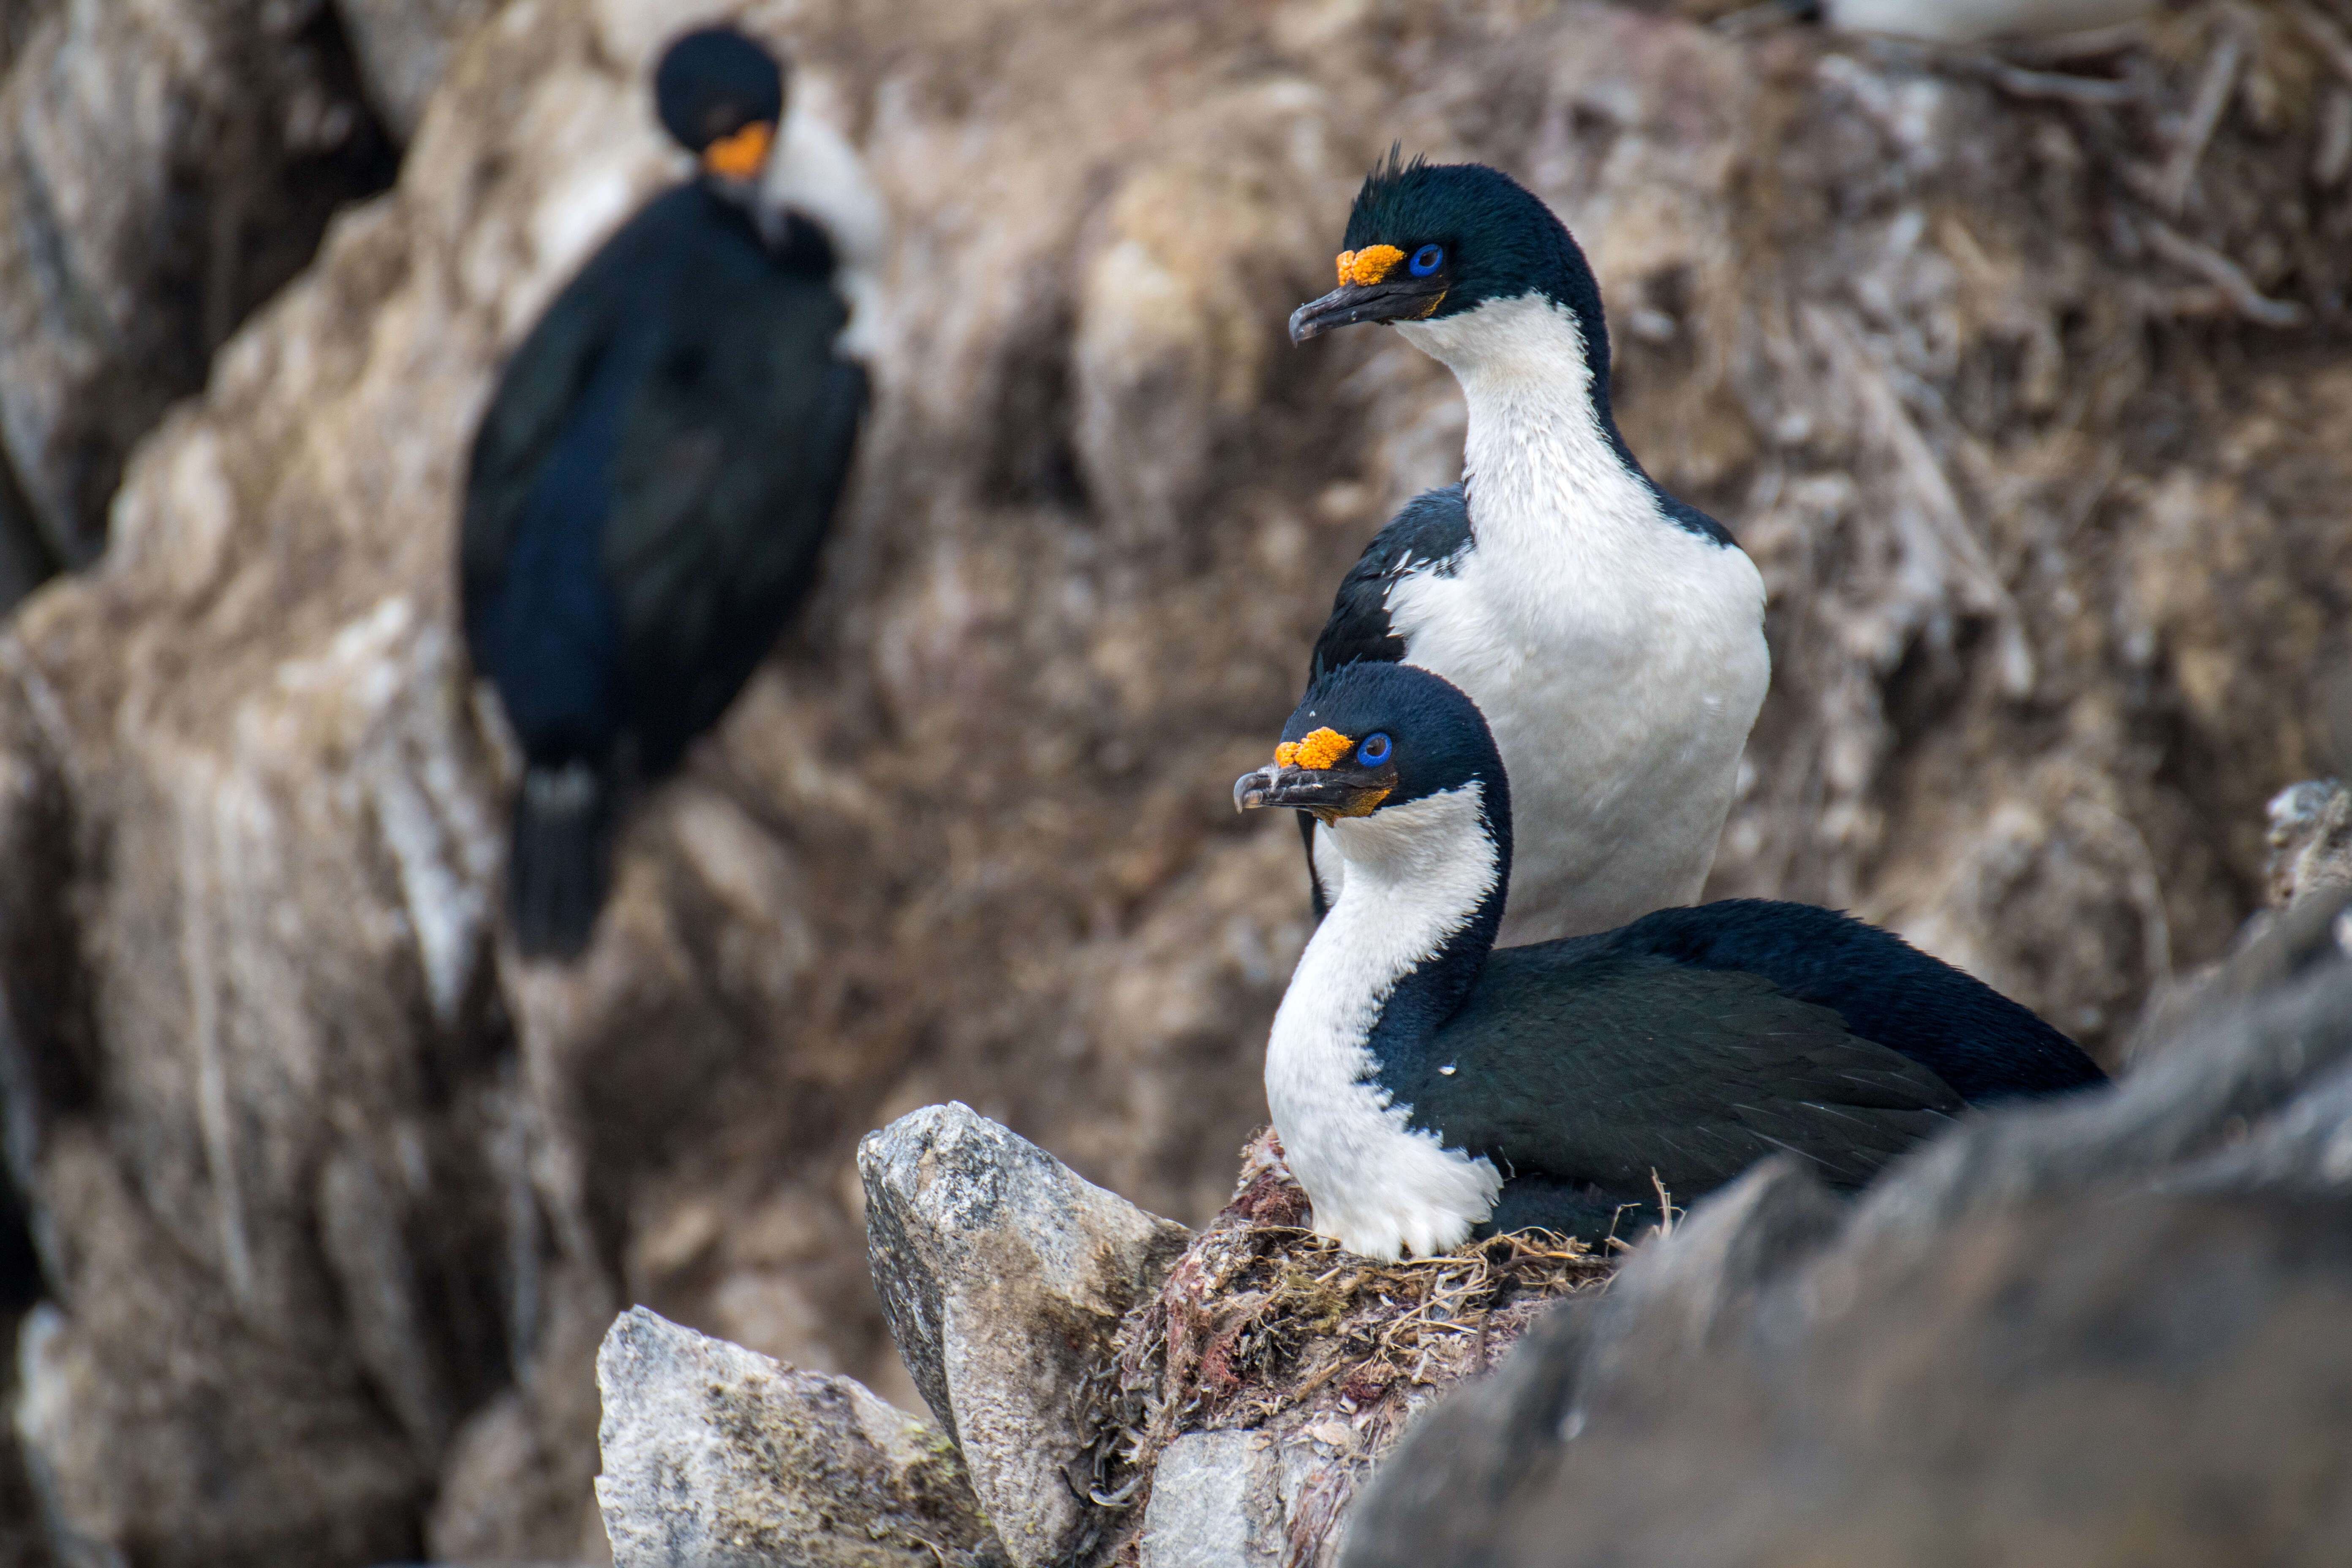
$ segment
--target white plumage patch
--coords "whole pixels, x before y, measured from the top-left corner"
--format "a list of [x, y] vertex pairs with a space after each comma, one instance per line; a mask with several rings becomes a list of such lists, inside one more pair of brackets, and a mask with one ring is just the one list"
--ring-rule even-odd
[[1348, 864], [1340, 895], [1303, 953], [1272, 1027], [1265, 1067], [1267, 1100], [1289, 1164], [1313, 1205], [1314, 1227], [1360, 1255], [1392, 1260], [1407, 1253], [1426, 1256], [1457, 1245], [1490, 1211], [1503, 1182], [1491, 1162], [1445, 1148], [1433, 1134], [1407, 1126], [1408, 1111], [1374, 1081], [1370, 1032], [1397, 984], [1464, 929], [1496, 882], [1498, 850], [1481, 822], [1484, 787], [1475, 784], [1338, 823], [1330, 841]]
[[836, 265], [835, 285], [851, 316], [835, 345], [849, 357], [870, 362], [879, 346], [881, 293], [878, 276], [887, 258], [889, 227], [887, 205], [849, 140], [828, 121], [803, 107], [797, 93], [784, 118], [777, 145], [761, 177], [759, 198], [763, 214], [794, 209], [822, 227], [833, 246]]
[[1613, 928], [1659, 908], [1697, 900], [1730, 803], [1739, 756], [1769, 682], [1761, 578], [1746, 554], [1677, 525], [1611, 445], [1596, 416], [1583, 340], [1572, 312], [1535, 294], [1396, 330], [1454, 371], [1468, 405], [1465, 462], [1474, 546], [1444, 573], [1426, 569], [1395, 578], [1386, 604], [1408, 662], [1446, 678], [1476, 701], [1493, 731], [1513, 790], [1514, 867], [1499, 946]]

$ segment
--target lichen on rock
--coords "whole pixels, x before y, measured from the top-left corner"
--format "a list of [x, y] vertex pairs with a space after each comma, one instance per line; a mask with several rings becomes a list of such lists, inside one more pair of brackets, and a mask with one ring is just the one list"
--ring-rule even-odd
[[1100, 1363], [1119, 1318], [1157, 1282], [1190, 1233], [1084, 1181], [1050, 1154], [958, 1103], [915, 1111], [866, 1138], [859, 1146], [875, 1281], [904, 1360], [927, 1401], [962, 1453], [982, 1507], [1013, 1562], [1022, 1568], [1065, 1562], [1091, 1547], [1098, 1525], [1081, 1493], [1088, 1432], [1081, 1394]]
[[617, 1319], [598, 1352], [603, 1469], [595, 1487], [616, 1568], [760, 1568], [783, 1562], [803, 1568], [1000, 1568], [1005, 1560], [983, 1521], [956, 1449], [929, 1424], [892, 1407], [850, 1379], [798, 1371], [731, 1344], [681, 1328], [640, 1306]]

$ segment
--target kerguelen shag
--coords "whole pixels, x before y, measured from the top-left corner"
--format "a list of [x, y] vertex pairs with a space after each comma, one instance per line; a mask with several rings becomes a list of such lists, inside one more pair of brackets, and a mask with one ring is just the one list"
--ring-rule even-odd
[[614, 830], [628, 791], [666, 776], [733, 700], [804, 595], [845, 481], [866, 396], [866, 378], [845, 336], [861, 267], [880, 242], [881, 210], [845, 141], [801, 114], [785, 121], [785, 73], [775, 57], [740, 32], [717, 27], [683, 36], [665, 52], [653, 83], [661, 122], [699, 162], [696, 176], [657, 196], [607, 241], [560, 294], [508, 363], [474, 441], [464, 503], [460, 576], [465, 628], [475, 668], [494, 683], [527, 767], [513, 815], [509, 908], [524, 955], [572, 957], [586, 945], [605, 897]]
[[2022, 1006], [1890, 934], [1824, 908], [1750, 899], [1661, 910], [1607, 932], [1501, 949], [1495, 944], [1515, 859], [1513, 780], [1476, 706], [1452, 683], [1408, 665], [1364, 660], [1322, 674], [1286, 725], [1276, 762], [1236, 781], [1237, 808], [1287, 807], [1312, 813], [1344, 867], [1336, 900], [1302, 954], [1271, 1030], [1265, 1066], [1267, 1100], [1291, 1169], [1310, 1197], [1317, 1230], [1375, 1258], [1444, 1251], [1473, 1234], [1542, 1226], [1593, 1241], [1654, 1217], [1658, 1184], [1679, 1201], [1701, 1196], [1773, 1152], [1795, 1154], [1832, 1187], [1852, 1188], [1971, 1104], [2082, 1089], [2105, 1077], [2073, 1043]]
[[[1355, 323], [1384, 323], [1453, 371], [1467, 404], [1463, 483], [1420, 495], [1376, 536], [1342, 584], [1311, 659], [1310, 680], [1353, 660], [1398, 660], [1442, 674], [1478, 702], [1519, 788], [1519, 849], [1503, 915], [1502, 940], [1514, 944], [1598, 931], [1700, 896], [1732, 797], [1740, 754], [1769, 679], [1762, 584], [1755, 566], [1715, 520], [1660, 490], [1627, 447], [1611, 414], [1609, 341], [1597, 284], [1577, 244], [1545, 204], [1499, 172], [1481, 165], [1402, 164], [1393, 153], [1358, 194], [1338, 263], [1339, 287], [1290, 318], [1296, 342]], [[1345, 871], [1328, 834], [1302, 816], [1319, 914]]]

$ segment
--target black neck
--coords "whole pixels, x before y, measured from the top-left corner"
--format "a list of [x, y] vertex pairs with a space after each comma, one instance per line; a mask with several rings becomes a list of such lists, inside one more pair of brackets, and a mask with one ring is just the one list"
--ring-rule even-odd
[[1442, 941], [1433, 954], [1402, 974], [1380, 1002], [1366, 1043], [1376, 1065], [1376, 1078], [1393, 1093], [1441, 1064], [1429, 1060], [1440, 1029], [1459, 1009], [1475, 986], [1494, 947], [1507, 893], [1513, 852], [1508, 790], [1498, 764], [1484, 791], [1479, 822], [1496, 848], [1494, 879], [1460, 928]]

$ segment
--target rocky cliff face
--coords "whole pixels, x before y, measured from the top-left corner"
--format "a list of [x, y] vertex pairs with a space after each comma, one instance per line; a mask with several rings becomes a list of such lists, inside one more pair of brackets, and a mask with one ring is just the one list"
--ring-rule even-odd
[[107, 510], [131, 449], [173, 402], [203, 386], [208, 360], [240, 321], [310, 261], [322, 226], [336, 207], [384, 188], [419, 104], [416, 92], [369, 68], [394, 58], [430, 62], [436, 24], [480, 8], [463, 0], [414, 9], [410, 40], [351, 26], [373, 16], [368, 5], [216, 0], [109, 5], [64, 0], [16, 0], [0, 15], [0, 602], [12, 604], [50, 570], [88, 565], [104, 545]]
[[[105, 559], [26, 604], [0, 645], [0, 955], [12, 1165], [30, 1199], [51, 1299], [25, 1331], [20, 1423], [54, 1531], [155, 1563], [313, 1563], [591, 1552], [596, 1338], [631, 1300], [815, 1370], [854, 1373], [911, 1403], [864, 1276], [855, 1139], [911, 1106], [961, 1097], [1152, 1210], [1197, 1221], [1217, 1207], [1259, 1103], [1255, 1053], [1307, 918], [1294, 837], [1226, 809], [1230, 778], [1264, 758], [1339, 574], [1397, 500], [1455, 476], [1460, 406], [1441, 371], [1376, 332], [1289, 349], [1282, 318], [1324, 283], [1356, 178], [1389, 143], [1507, 166], [1553, 201], [1591, 249], [1619, 329], [1621, 415], [1653, 471], [1738, 530], [1771, 584], [1776, 679], [1716, 885], [1850, 904], [2016, 993], [2111, 1055], [2149, 988], [2219, 948], [2261, 895], [2261, 803], [2322, 757], [2308, 683], [2347, 591], [2352, 378], [2318, 331], [2341, 314], [2352, 62], [2311, 47], [2309, 13], [2205, 6], [2083, 58], [1954, 56], [1604, 7], [922, 4], [749, 7], [744, 19], [796, 53], [803, 99], [863, 146], [897, 222], [861, 475], [812, 611], [691, 766], [632, 824], [599, 942], [573, 972], [514, 963], [492, 931], [506, 759], [469, 687], [452, 622], [450, 543], [461, 456], [500, 354], [629, 204], [672, 174], [643, 100], [644, 64], [685, 15], [646, 0], [509, 0], [453, 56], [387, 195], [339, 216], [309, 269], [245, 325], [127, 466]], [[433, 74], [392, 42], [368, 72], [388, 105]]]

